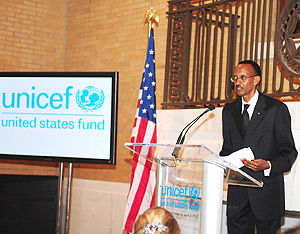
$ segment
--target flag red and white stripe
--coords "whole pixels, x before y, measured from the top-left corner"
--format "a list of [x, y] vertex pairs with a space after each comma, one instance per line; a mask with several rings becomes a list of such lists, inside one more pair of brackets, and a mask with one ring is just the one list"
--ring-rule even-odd
[[[133, 156], [131, 179], [130, 189], [127, 200], [124, 219], [123, 228], [125, 230], [129, 233], [131, 233], [133, 228], [134, 223], [138, 216], [150, 207], [154, 206], [155, 200], [156, 171], [156, 167], [151, 162], [138, 154], [145, 155], [152, 152], [146, 152], [151, 148], [147, 147], [137, 147]], [[144, 72], [139, 93], [137, 109], [131, 140], [132, 143], [157, 143], [156, 122], [156, 101], [155, 92], [156, 88], [155, 75], [154, 44], [153, 28], [152, 27], [150, 34]]]

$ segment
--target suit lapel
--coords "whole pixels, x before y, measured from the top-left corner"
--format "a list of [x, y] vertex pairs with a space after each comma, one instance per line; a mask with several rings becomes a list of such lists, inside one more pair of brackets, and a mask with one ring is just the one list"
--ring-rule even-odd
[[237, 129], [240, 134], [240, 135], [244, 140], [244, 136], [242, 126], [241, 109], [241, 98], [238, 99], [240, 100], [236, 102], [235, 109], [233, 113], [234, 122], [235, 122]]
[[260, 92], [259, 95], [258, 101], [255, 107], [254, 111], [252, 115], [251, 120], [249, 123], [247, 131], [245, 138], [246, 141], [247, 137], [251, 136], [251, 135], [255, 129], [262, 120], [264, 117], [266, 113], [265, 106], [266, 108], [265, 99], [264, 97]]

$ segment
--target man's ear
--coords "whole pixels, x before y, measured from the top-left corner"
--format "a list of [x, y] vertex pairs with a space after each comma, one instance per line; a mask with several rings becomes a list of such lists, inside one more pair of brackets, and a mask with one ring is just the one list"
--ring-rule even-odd
[[255, 76], [254, 79], [254, 83], [256, 87], [260, 82], [261, 78], [260, 76]]

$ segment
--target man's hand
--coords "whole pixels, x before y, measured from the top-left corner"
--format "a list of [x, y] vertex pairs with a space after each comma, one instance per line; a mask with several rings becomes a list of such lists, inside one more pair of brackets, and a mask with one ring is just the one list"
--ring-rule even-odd
[[250, 161], [244, 158], [240, 160], [243, 162], [242, 163], [248, 168], [254, 171], [255, 172], [256, 172], [268, 169], [269, 167], [269, 163], [265, 160], [261, 159], [257, 159]]

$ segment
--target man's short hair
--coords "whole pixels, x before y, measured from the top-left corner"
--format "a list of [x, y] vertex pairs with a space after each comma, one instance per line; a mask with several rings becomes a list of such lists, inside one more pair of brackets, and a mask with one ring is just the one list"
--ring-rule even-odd
[[239, 64], [248, 64], [252, 66], [258, 76], [261, 76], [261, 69], [259, 65], [255, 62], [251, 60], [245, 60], [238, 63]]

